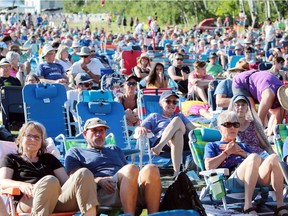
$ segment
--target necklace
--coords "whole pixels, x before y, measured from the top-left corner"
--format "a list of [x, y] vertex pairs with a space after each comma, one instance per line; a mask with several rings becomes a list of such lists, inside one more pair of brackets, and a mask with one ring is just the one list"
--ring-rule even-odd
[[[32, 161], [25, 155], [23, 156], [25, 157], [21, 157], [35, 168], [35, 170], [38, 170], [43, 169], [43, 166], [41, 162], [40, 167], [36, 167]], [[38, 161], [34, 162], [36, 163], [39, 162], [39, 158], [38, 157]]]

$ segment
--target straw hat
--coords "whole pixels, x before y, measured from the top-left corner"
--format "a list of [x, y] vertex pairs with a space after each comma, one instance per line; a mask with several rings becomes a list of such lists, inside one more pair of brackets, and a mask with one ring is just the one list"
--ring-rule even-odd
[[247, 62], [241, 61], [242, 62], [237, 62], [235, 67], [230, 69], [229, 68], [229, 72], [238, 71], [244, 71], [249, 70], [249, 64]]
[[150, 59], [149, 55], [148, 55], [144, 53], [142, 53], [139, 58], [138, 61], [138, 63], [140, 63], [142, 59], [143, 58], [149, 59], [148, 60], [150, 64]]
[[288, 110], [288, 86], [282, 85], [282, 86], [278, 88], [277, 95], [279, 101], [282, 107], [286, 110]]

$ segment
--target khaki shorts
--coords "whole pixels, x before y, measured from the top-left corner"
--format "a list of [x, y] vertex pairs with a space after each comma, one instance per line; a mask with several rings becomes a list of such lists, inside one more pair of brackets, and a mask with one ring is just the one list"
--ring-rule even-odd
[[[97, 189], [97, 193], [98, 201], [101, 206], [118, 207], [122, 207], [121, 201], [120, 198], [120, 192], [118, 186], [117, 188], [118, 180], [118, 173], [117, 173], [112, 177], [115, 182], [115, 192], [113, 193], [107, 193], [106, 189], [100, 188]], [[140, 176], [138, 179], [138, 194], [136, 206], [139, 207], [145, 207], [145, 206], [144, 187], [140, 185]]]

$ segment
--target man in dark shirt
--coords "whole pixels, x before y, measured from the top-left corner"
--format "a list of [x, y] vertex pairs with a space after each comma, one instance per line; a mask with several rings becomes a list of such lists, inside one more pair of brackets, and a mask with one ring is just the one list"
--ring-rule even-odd
[[21, 86], [21, 84], [19, 80], [17, 78], [10, 76], [10, 72], [11, 66], [7, 59], [6, 58], [2, 58], [0, 62], [0, 87], [5, 86]]

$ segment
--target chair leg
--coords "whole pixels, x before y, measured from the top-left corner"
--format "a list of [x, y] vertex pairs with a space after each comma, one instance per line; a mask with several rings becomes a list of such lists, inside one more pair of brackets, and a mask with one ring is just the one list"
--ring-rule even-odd
[[227, 206], [226, 197], [225, 195], [223, 198], [222, 196], [222, 200], [223, 206], [226, 212], [228, 210]]

